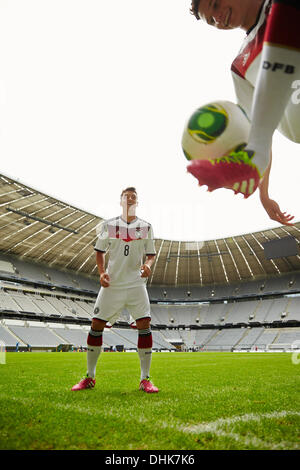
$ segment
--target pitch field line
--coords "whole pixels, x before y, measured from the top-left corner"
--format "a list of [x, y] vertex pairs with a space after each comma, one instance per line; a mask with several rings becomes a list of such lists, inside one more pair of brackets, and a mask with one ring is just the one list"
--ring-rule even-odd
[[221, 418], [213, 422], [202, 423], [202, 424], [186, 426], [186, 427], [182, 429], [186, 432], [199, 433], [215, 432], [219, 428], [223, 426], [230, 425], [242, 422], [255, 421], [259, 421], [262, 419], [272, 419], [283, 418], [290, 415], [295, 415], [300, 416], [300, 412], [294, 411], [287, 411], [283, 410], [278, 412], [261, 413], [255, 414], [251, 413], [239, 416], [235, 416], [230, 418]]
[[[156, 423], [163, 428], [171, 428], [185, 434], [203, 434], [208, 433], [213, 434], [218, 437], [227, 437], [232, 439], [241, 444], [271, 449], [299, 449], [298, 444], [283, 441], [277, 444], [265, 441], [255, 437], [243, 436], [238, 433], [225, 430], [224, 427], [230, 426], [241, 423], [254, 422], [259, 422], [263, 419], [273, 419], [284, 418], [288, 416], [300, 416], [300, 412], [294, 411], [284, 410], [279, 412], [259, 413], [255, 414], [251, 413], [243, 415], [226, 418], [220, 418], [215, 421], [190, 425], [181, 424], [179, 420], [176, 422], [170, 422], [162, 421]], [[122, 417], [121, 413], [117, 412], [113, 409], [108, 409], [99, 411], [96, 409], [88, 407], [82, 407], [74, 404], [48, 403], [47, 406], [68, 411], [75, 411], [87, 415], [113, 416], [117, 418]], [[32, 405], [32, 400], [28, 398], [7, 397], [6, 395], [0, 393], [0, 398], [22, 403], [24, 405], [28, 404]], [[143, 423], [150, 421], [143, 416], [136, 421]]]
[[[259, 422], [263, 419], [273, 419], [284, 418], [288, 416], [300, 416], [300, 412], [294, 411], [286, 411], [285, 410], [278, 412], [260, 413], [254, 414], [252, 413], [239, 416], [235, 416], [230, 418], [221, 418], [213, 422], [202, 423], [194, 425], [184, 426], [181, 430], [184, 432], [196, 434], [210, 433], [220, 437], [229, 437], [239, 442], [243, 441], [245, 445], [252, 445], [266, 448], [279, 449], [286, 448], [291, 445], [291, 443], [285, 442], [283, 441], [278, 444], [270, 443], [262, 440], [256, 437], [243, 436], [237, 433], [225, 430], [226, 427], [241, 423], [254, 422]], [[292, 444], [294, 449], [299, 449], [299, 446]]]

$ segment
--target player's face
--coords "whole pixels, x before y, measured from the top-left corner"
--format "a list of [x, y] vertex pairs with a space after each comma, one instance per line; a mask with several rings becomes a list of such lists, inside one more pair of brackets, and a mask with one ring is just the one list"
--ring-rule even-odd
[[121, 200], [121, 206], [124, 208], [132, 208], [136, 207], [137, 203], [137, 194], [133, 191], [125, 191], [127, 192], [123, 193]]
[[244, 28], [244, 25], [249, 7], [249, 4], [247, 0], [201, 0], [198, 9], [200, 18], [205, 21], [210, 25], [217, 27], [215, 28], [226, 30], [238, 28]]

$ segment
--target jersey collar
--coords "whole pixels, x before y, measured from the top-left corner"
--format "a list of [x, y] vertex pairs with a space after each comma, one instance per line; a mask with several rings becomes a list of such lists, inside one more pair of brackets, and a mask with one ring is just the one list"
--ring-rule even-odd
[[262, 2], [261, 6], [258, 13], [255, 23], [247, 30], [246, 35], [248, 36], [251, 32], [256, 26], [258, 23], [263, 9], [265, 5], [265, 4], [269, 2], [270, 4], [270, 0], [266, 1], [268, 2]]
[[134, 217], [136, 218], [131, 221], [132, 222], [127, 222], [126, 219], [125, 221], [121, 215], [120, 217], [119, 217], [121, 221], [128, 225], [135, 223], [138, 219], [138, 217]]

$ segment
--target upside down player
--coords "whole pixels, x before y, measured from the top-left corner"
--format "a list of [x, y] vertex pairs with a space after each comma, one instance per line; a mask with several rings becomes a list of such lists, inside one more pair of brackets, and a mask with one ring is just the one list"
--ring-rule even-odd
[[300, 0], [192, 0], [191, 13], [196, 17], [219, 29], [227, 30], [235, 28], [240, 28], [246, 31], [246, 37], [238, 55], [233, 62], [231, 67], [238, 103], [246, 112], [251, 121], [249, 140], [245, 148], [239, 152], [233, 152], [224, 158], [213, 160], [194, 160], [187, 169], [199, 180], [200, 185], [205, 184], [211, 190], [223, 187], [231, 189], [248, 197], [259, 187], [261, 201], [270, 218], [286, 225], [291, 225], [292, 216], [281, 211], [277, 203], [269, 198], [268, 191], [269, 177], [271, 165], [271, 150], [273, 133], [277, 129], [291, 141], [300, 143], [300, 106], [291, 99], [300, 78], [300, 35], [298, 30], [300, 22]]
[[[73, 391], [91, 388], [95, 386], [96, 367], [101, 351], [103, 331], [107, 322], [112, 325], [119, 317], [123, 309], [126, 308], [135, 321], [138, 332], [138, 353], [140, 361], [141, 373], [139, 389], [149, 393], [157, 393], [159, 389], [153, 385], [149, 379], [152, 351], [152, 342], [150, 305], [146, 285], [147, 279], [151, 273], [151, 267], [155, 258], [155, 250], [152, 226], [136, 216], [137, 196], [135, 188], [129, 187], [122, 191], [121, 198], [122, 216], [103, 222], [99, 230], [100, 234], [95, 245], [97, 263], [101, 287], [94, 308], [94, 314], [87, 340], [87, 375], [77, 384], [72, 387]], [[105, 266], [105, 253], [109, 248], [109, 261], [106, 273]], [[142, 262], [146, 254], [146, 260]]]

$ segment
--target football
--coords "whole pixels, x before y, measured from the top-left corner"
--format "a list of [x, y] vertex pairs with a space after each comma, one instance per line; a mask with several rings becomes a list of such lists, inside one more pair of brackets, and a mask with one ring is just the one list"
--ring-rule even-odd
[[187, 121], [184, 128], [182, 139], [182, 148], [185, 156], [188, 160], [201, 159], [212, 159], [219, 158], [228, 153], [234, 150], [238, 150], [244, 146], [248, 139], [250, 128], [250, 122], [242, 108], [238, 105], [229, 101], [218, 101], [205, 104], [194, 111]]

